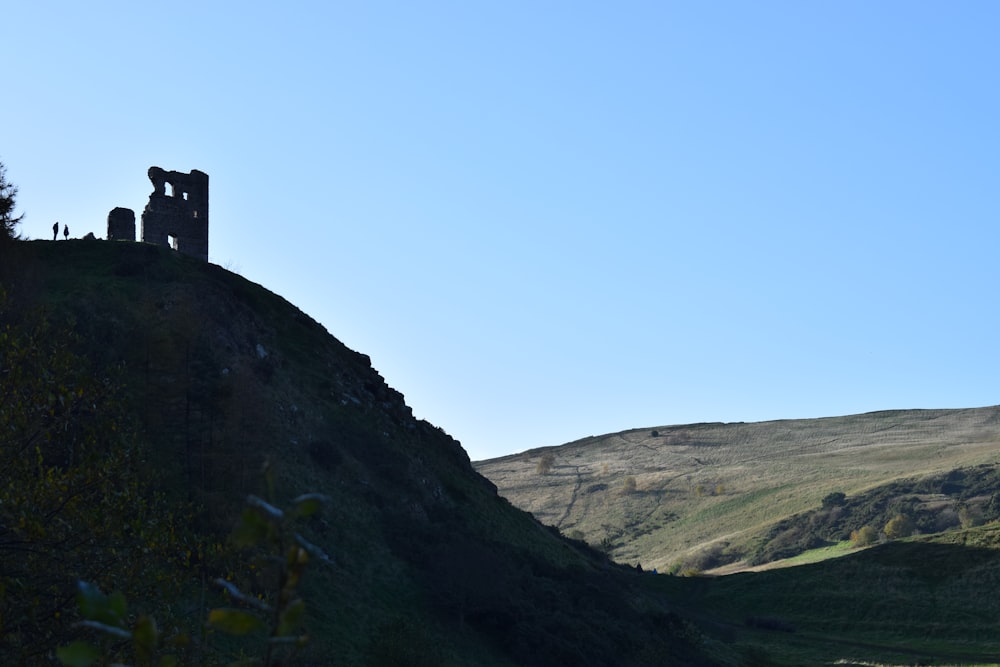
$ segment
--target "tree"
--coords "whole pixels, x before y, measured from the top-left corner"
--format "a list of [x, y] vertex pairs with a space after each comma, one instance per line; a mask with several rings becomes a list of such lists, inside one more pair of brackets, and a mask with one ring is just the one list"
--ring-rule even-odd
[[15, 216], [16, 196], [18, 189], [6, 180], [6, 168], [0, 161], [0, 242], [18, 238], [15, 228], [23, 218], [23, 214]]
[[878, 533], [873, 527], [866, 525], [861, 528], [853, 531], [850, 536], [850, 540], [853, 546], [858, 547], [868, 546], [877, 542], [878, 540]]
[[626, 494], [631, 494], [635, 493], [637, 489], [637, 484], [635, 476], [629, 476], [625, 478], [623, 485], [623, 492]]
[[824, 497], [822, 500], [822, 505], [823, 509], [831, 509], [835, 507], [840, 507], [846, 505], [846, 494], [842, 492], [832, 492]]
[[964, 506], [959, 509], [958, 514], [959, 519], [963, 528], [969, 528], [982, 525], [985, 521], [981, 508], [977, 507]]
[[555, 456], [551, 452], [547, 452], [542, 455], [537, 464], [536, 469], [537, 473], [541, 475], [547, 475], [551, 470], [555, 460]]
[[883, 531], [888, 539], [897, 539], [910, 536], [914, 531], [915, 527], [913, 521], [908, 517], [899, 513], [887, 523]]

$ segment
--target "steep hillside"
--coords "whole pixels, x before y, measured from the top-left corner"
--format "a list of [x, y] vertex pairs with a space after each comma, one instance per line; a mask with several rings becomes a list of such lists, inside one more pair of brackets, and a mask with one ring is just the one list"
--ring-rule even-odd
[[[14, 333], [29, 314], [41, 312], [56, 339], [65, 339], [99, 376], [121, 385], [121, 406], [137, 420], [141, 468], [182, 517], [190, 506], [190, 524], [170, 524], [200, 543], [170, 567], [180, 568], [177, 598], [158, 583], [156, 599], [139, 588], [131, 608], [192, 623], [195, 637], [207, 608], [227, 602], [219, 589], [204, 583], [225, 575], [252, 588], [260, 575], [242, 565], [239, 552], [225, 545], [247, 493], [263, 493], [262, 464], [273, 464], [279, 506], [302, 492], [322, 492], [331, 498], [324, 512], [304, 527], [305, 536], [330, 556], [330, 562], [312, 561], [307, 571], [307, 624], [312, 640], [297, 664], [467, 665], [636, 664], [739, 664], [724, 643], [703, 641], [701, 633], [674, 612], [664, 594], [646, 592], [643, 577], [630, 568], [616, 566], [581, 543], [567, 541], [497, 495], [493, 485], [474, 471], [462, 447], [439, 428], [413, 418], [401, 395], [390, 388], [365, 356], [346, 348], [307, 315], [265, 289], [223, 269], [147, 244], [95, 241], [31, 242], [3, 247], [0, 274], [7, 301], [1, 323]], [[26, 664], [24, 635], [13, 631], [9, 615], [0, 630], [0, 663]], [[67, 595], [64, 608], [47, 621], [64, 635], [74, 633], [72, 601]], [[72, 563], [52, 584], [60, 596], [72, 587]], [[0, 534], [16, 525], [0, 513]], [[6, 544], [0, 542], [0, 560], [13, 557]], [[117, 581], [114, 568], [102, 575], [113, 586]], [[34, 346], [52, 342], [23, 338]]]
[[[744, 558], [759, 561], [791, 555], [766, 542], [799, 539], [783, 532], [803, 513], [821, 509], [826, 495], [842, 492], [851, 501], [860, 494], [900, 480], [946, 474], [957, 469], [988, 465], [992, 478], [979, 487], [979, 494], [1000, 490], [1000, 479], [992, 471], [1000, 456], [1000, 407], [974, 409], [889, 411], [834, 418], [753, 423], [698, 424], [640, 429], [585, 439], [569, 444], [476, 463], [477, 470], [496, 484], [503, 496], [561, 532], [604, 548], [618, 561], [666, 570], [691, 567], [701, 569]], [[857, 525], [837, 524], [837, 530], [853, 530], [880, 516], [855, 504]], [[910, 486], [896, 490], [896, 496], [941, 493], [940, 489]], [[937, 498], [955, 518], [960, 498]], [[806, 542], [791, 546], [802, 549], [816, 545]], [[895, 506], [885, 500], [883, 512]]]

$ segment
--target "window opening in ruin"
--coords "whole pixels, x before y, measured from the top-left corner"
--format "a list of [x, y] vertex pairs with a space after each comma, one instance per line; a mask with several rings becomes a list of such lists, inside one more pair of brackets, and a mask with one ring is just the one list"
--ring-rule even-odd
[[176, 251], [178, 248], [178, 240], [176, 236], [172, 235], [167, 236], [169, 246]]
[[196, 219], [199, 217], [198, 210], [196, 209], [195, 208], [192, 212], [192, 216], [195, 220]]
[[167, 182], [165, 185], [169, 185], [169, 191], [165, 186], [165, 194], [168, 196], [177, 196], [177, 190], [176, 186], [172, 183]]
[[185, 201], [188, 200], [188, 192], [184, 191], [181, 194], [181, 196]]

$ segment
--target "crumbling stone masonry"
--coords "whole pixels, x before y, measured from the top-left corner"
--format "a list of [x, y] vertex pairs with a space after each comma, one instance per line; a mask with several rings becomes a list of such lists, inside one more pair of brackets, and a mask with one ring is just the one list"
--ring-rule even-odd
[[[141, 241], [169, 247], [182, 253], [199, 258], [208, 261], [208, 174], [193, 169], [189, 174], [173, 171], [166, 171], [153, 165], [148, 171], [148, 176], [154, 187], [141, 218]], [[112, 210], [108, 217], [108, 240], [135, 240], [135, 215], [132, 210], [118, 207]]]
[[186, 254], [208, 261], [208, 175], [194, 169], [189, 174], [173, 171], [169, 171], [153, 166], [147, 171], [154, 188], [142, 216], [142, 241], [167, 246]]
[[109, 212], [107, 223], [107, 236], [108, 240], [122, 240], [135, 241], [136, 237], [136, 226], [135, 213], [130, 209], [118, 207]]

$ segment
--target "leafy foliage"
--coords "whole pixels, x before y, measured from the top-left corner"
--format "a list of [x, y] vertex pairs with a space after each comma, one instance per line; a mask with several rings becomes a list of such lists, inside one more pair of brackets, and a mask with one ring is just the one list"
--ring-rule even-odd
[[309, 641], [303, 629], [306, 606], [299, 589], [306, 564], [312, 559], [330, 563], [330, 557], [295, 530], [295, 523], [316, 514], [330, 499], [319, 493], [304, 494], [292, 500], [288, 510], [281, 510], [273, 504], [273, 469], [267, 464], [265, 471], [270, 502], [255, 496], [248, 497], [241, 519], [233, 535], [233, 542], [238, 547], [259, 549], [258, 557], [260, 564], [255, 570], [270, 570], [272, 585], [268, 596], [247, 594], [230, 581], [218, 580], [230, 598], [245, 608], [216, 608], [209, 612], [208, 627], [228, 634], [241, 636], [256, 634], [269, 629], [263, 648], [263, 667], [286, 664], [291, 657]]
[[[234, 545], [248, 547], [269, 547], [271, 565], [277, 564], [278, 587], [271, 600], [247, 594], [225, 579], [216, 580], [230, 599], [246, 608], [215, 608], [209, 611], [206, 623], [208, 629], [239, 637], [258, 635], [268, 630], [267, 616], [272, 624], [263, 645], [261, 662], [245, 660], [231, 664], [260, 664], [264, 667], [288, 664], [295, 652], [307, 643], [308, 637], [302, 631], [306, 605], [296, 591], [310, 553], [325, 560], [330, 560], [320, 550], [293, 531], [292, 522], [315, 514], [327, 498], [319, 494], [307, 494], [293, 500], [289, 511], [283, 511], [252, 495], [247, 501], [247, 508], [234, 534]], [[162, 652], [164, 642], [153, 618], [143, 614], [131, 626], [128, 620], [126, 599], [120, 592], [107, 596], [92, 584], [80, 581], [78, 586], [77, 605], [83, 620], [76, 625], [96, 631], [102, 638], [116, 640], [120, 646], [114, 648], [78, 640], [57, 649], [57, 657], [66, 667], [88, 667], [123, 650], [121, 644], [123, 639], [138, 666], [172, 667], [177, 664], [177, 655]], [[171, 640], [174, 645], [185, 646], [191, 639], [182, 635]], [[209, 659], [210, 652], [201, 650], [202, 660]], [[269, 487], [273, 489], [273, 479], [267, 469]], [[286, 655], [278, 657], [281, 648], [285, 648]]]
[[130, 591], [150, 600], [168, 594], [196, 548], [192, 533], [176, 530], [183, 518], [183, 509], [171, 508], [149, 483], [150, 477], [133, 425], [123, 411], [114, 371], [100, 373], [70, 350], [73, 336], [69, 328], [54, 327], [44, 313], [18, 310], [0, 291], [0, 494], [0, 647], [28, 662], [68, 636], [66, 609], [72, 604], [75, 580], [106, 581], [112, 577]]
[[871, 526], [867, 525], [851, 532], [850, 539], [851, 544], [856, 547], [862, 547], [869, 546], [878, 542], [879, 538], [879, 534], [877, 530]]
[[[154, 619], [147, 615], [140, 615], [134, 622], [130, 623], [125, 596], [119, 592], [107, 596], [97, 586], [82, 581], [78, 583], [77, 604], [82, 620], [76, 625], [95, 631], [103, 640], [104, 648], [85, 641], [77, 640], [56, 649], [56, 656], [62, 665], [69, 667], [90, 667], [115, 652], [120, 652], [122, 643], [127, 645], [135, 659], [135, 664], [144, 667], [173, 667], [179, 663], [176, 655], [162, 652], [161, 634]], [[179, 644], [186, 643], [186, 638], [175, 642]]]
[[898, 539], [910, 536], [914, 530], [914, 523], [910, 518], [902, 514], [898, 514], [888, 521], [883, 530], [888, 539]]
[[842, 492], [831, 492], [822, 499], [822, 505], [823, 509], [829, 509], [842, 506], [846, 503], [846, 494]]

